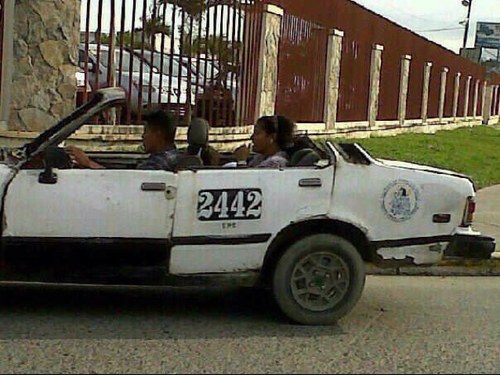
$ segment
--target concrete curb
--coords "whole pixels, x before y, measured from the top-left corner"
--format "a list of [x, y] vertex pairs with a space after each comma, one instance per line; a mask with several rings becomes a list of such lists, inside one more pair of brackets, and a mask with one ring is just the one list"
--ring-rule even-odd
[[371, 275], [398, 276], [500, 276], [500, 259], [492, 259], [488, 260], [447, 260], [436, 266], [414, 267], [388, 268], [381, 268], [377, 267], [372, 264], [366, 264], [366, 274]]

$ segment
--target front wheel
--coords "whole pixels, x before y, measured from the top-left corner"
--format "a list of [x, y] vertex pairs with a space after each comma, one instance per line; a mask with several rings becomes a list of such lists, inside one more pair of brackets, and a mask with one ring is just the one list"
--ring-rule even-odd
[[338, 236], [329, 234], [315, 234], [299, 240], [288, 248], [278, 262], [274, 272], [272, 290], [276, 301], [284, 314], [297, 323], [309, 325], [321, 325], [332, 324], [344, 316], [355, 306], [361, 295], [365, 282], [365, 273], [363, 260], [355, 247], [348, 241]]

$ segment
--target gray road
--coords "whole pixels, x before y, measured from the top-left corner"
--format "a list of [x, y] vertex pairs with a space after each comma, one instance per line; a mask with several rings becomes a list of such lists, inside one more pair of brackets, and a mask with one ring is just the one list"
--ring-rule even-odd
[[500, 373], [500, 278], [475, 277], [451, 278], [370, 276], [361, 300], [353, 312], [333, 327], [301, 327], [287, 324], [265, 294], [239, 290], [210, 290], [106, 289], [0, 286], [0, 372], [197, 372], [253, 373], [258, 372], [301, 373], [348, 372], [367, 373], [394, 372], [417, 373]]

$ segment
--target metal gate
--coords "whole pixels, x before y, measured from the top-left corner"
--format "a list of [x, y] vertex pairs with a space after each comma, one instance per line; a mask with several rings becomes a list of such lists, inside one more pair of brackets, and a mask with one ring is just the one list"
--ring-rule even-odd
[[87, 101], [94, 91], [103, 87], [122, 86], [127, 94], [127, 104], [110, 117], [104, 118], [105, 122], [128, 124], [141, 124], [144, 112], [160, 108], [172, 113], [180, 125], [187, 125], [192, 117], [202, 117], [208, 120], [212, 126], [232, 126], [243, 125], [254, 116], [249, 104], [254, 101], [253, 85], [248, 81], [253, 77], [248, 72], [258, 58], [255, 45], [244, 46], [244, 40], [253, 34], [261, 17], [254, 17], [260, 8], [260, 1], [250, 0], [82, 0], [82, 30], [79, 52], [80, 80], [78, 105]]

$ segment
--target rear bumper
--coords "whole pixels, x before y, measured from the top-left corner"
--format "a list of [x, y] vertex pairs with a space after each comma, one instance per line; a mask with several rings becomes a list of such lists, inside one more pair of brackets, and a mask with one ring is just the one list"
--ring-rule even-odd
[[444, 256], [449, 257], [455, 257], [475, 259], [490, 259], [492, 254], [495, 250], [496, 244], [495, 239], [487, 236], [464, 234], [455, 234], [452, 238], [452, 240], [444, 251]]

